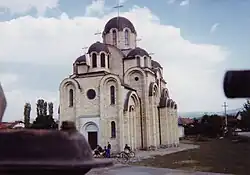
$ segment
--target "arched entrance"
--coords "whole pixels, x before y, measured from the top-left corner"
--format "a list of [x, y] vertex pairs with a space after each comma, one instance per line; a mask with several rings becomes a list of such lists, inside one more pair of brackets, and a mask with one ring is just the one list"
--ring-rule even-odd
[[98, 127], [95, 123], [91, 122], [89, 122], [85, 124], [85, 131], [87, 134], [87, 139], [89, 144], [92, 149], [95, 149], [98, 143]]

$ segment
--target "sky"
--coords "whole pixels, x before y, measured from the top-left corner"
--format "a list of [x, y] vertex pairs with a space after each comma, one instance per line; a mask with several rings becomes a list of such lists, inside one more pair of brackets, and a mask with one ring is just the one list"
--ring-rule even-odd
[[[228, 109], [234, 109], [242, 106], [244, 99], [226, 99], [223, 92], [222, 82], [225, 71], [229, 69], [245, 69], [250, 67], [249, 55], [250, 35], [250, 0], [159, 0], [155, 1], [145, 0], [119, 0], [123, 6], [120, 10], [120, 15], [129, 19], [134, 25], [141, 40], [138, 45], [154, 55], [151, 56], [164, 67], [164, 74], [171, 97], [177, 103], [179, 112], [208, 111], [223, 111], [222, 105], [225, 100], [228, 104]], [[117, 9], [112, 8], [117, 5], [117, 0], [76, 0], [72, 1], [66, 0], [0, 0], [0, 81], [7, 96], [8, 106], [4, 117], [5, 121], [19, 120], [23, 118], [23, 108], [26, 101], [32, 104], [32, 118], [35, 118], [36, 110], [36, 99], [41, 98], [54, 103], [55, 114], [58, 108], [59, 98], [59, 85], [61, 81], [72, 73], [72, 65], [76, 58], [85, 52], [82, 48], [87, 47], [97, 41], [102, 41], [101, 35], [93, 35], [97, 32], [102, 32], [105, 24], [110, 18], [117, 16]]]

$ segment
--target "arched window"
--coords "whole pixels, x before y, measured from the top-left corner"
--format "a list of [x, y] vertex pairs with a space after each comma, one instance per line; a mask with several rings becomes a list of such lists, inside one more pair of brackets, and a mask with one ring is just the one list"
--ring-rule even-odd
[[110, 68], [110, 61], [109, 54], [107, 58], [108, 64], [108, 68]]
[[137, 58], [136, 56], [137, 66], [140, 66], [140, 57], [138, 56]]
[[114, 121], [112, 121], [111, 124], [111, 138], [116, 138], [116, 126]]
[[116, 30], [113, 30], [112, 34], [113, 38], [113, 45], [115, 45], [116, 47], [117, 43], [117, 34]]
[[144, 67], [148, 67], [148, 64], [147, 57], [144, 57]]
[[101, 67], [105, 67], [105, 54], [103, 53], [101, 53]]
[[73, 98], [74, 94], [73, 93], [73, 89], [70, 89], [69, 92], [69, 107], [73, 107]]
[[125, 33], [125, 46], [128, 46], [129, 44], [129, 32], [126, 28]]
[[116, 87], [112, 86], [110, 88], [110, 102], [111, 104], [115, 104], [115, 88]]
[[93, 53], [92, 56], [92, 66], [93, 68], [97, 67], [97, 57], [96, 53]]

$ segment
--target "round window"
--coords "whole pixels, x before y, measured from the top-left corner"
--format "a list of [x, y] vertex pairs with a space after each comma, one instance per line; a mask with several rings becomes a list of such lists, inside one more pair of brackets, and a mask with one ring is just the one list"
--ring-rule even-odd
[[87, 97], [90, 99], [94, 99], [96, 97], [96, 93], [95, 90], [91, 89], [90, 88], [87, 92]]
[[138, 81], [140, 79], [137, 77], [135, 77], [135, 81]]

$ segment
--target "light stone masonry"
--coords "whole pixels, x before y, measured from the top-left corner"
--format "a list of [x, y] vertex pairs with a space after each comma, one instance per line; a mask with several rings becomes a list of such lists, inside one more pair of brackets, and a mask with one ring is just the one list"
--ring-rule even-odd
[[133, 25], [128, 19], [121, 17], [116, 17], [107, 22], [104, 28], [103, 35], [103, 43], [97, 42], [90, 46], [87, 53], [77, 58], [73, 65], [73, 73], [62, 81], [59, 88], [60, 94], [60, 124], [64, 121], [74, 121], [78, 129], [86, 138], [93, 150], [97, 145], [106, 146], [110, 143], [112, 147], [112, 152], [121, 152], [127, 143], [133, 150], [142, 149], [156, 149], [162, 146], [175, 146], [179, 145], [179, 134], [178, 123], [177, 104], [171, 99], [166, 86], [166, 82], [163, 77], [163, 69], [159, 63], [152, 59], [148, 52], [143, 49], [138, 47], [136, 42], [137, 34]]

